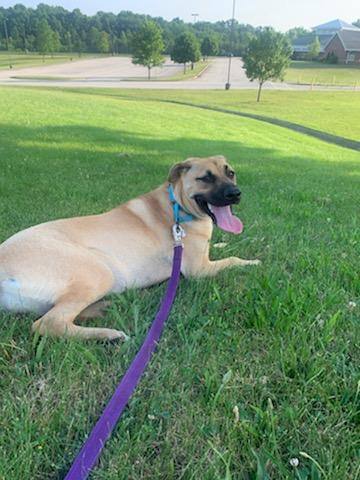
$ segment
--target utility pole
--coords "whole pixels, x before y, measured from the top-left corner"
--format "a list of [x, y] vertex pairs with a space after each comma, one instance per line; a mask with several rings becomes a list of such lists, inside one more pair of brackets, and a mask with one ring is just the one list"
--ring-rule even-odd
[[228, 67], [228, 77], [227, 82], [225, 85], [225, 89], [229, 91], [231, 84], [230, 82], [231, 66], [232, 59], [234, 46], [234, 32], [235, 12], [235, 6], [236, 0], [233, 0], [233, 8], [231, 25], [230, 38], [230, 47], [231, 51], [229, 52]]
[[8, 52], [9, 68], [12, 69], [12, 65], [10, 55], [9, 44], [8, 33], [7, 28], [6, 19], [4, 19], [4, 27], [6, 40], [7, 50]]
[[193, 18], [195, 24], [197, 22], [199, 18], [199, 14], [197, 13], [192, 13], [191, 15]]

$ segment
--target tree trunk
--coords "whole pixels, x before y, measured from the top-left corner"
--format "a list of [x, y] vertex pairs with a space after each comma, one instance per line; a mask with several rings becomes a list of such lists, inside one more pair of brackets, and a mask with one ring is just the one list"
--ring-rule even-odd
[[194, 68], [194, 62], [192, 62], [191, 65], [191, 70], [195, 69]]
[[184, 75], [186, 72], [186, 63], [184, 63]]
[[148, 80], [150, 80], [151, 76], [151, 68], [152, 67], [148, 66]]
[[257, 102], [260, 102], [261, 95], [262, 85], [263, 87], [263, 82], [259, 82], [259, 86], [257, 98]]

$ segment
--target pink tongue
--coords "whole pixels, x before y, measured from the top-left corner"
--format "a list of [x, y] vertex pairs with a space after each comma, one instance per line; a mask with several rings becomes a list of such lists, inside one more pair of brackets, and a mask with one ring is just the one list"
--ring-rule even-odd
[[240, 234], [243, 229], [243, 225], [241, 221], [237, 217], [232, 214], [230, 206], [222, 207], [218, 207], [211, 205], [211, 210], [214, 214], [216, 218], [218, 227], [226, 231], [236, 234]]

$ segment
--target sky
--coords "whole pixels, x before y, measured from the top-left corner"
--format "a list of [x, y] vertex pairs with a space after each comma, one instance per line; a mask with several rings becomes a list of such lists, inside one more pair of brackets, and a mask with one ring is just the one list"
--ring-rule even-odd
[[[360, 17], [360, 0], [236, 0], [236, 10], [235, 17], [241, 23], [247, 23], [257, 26], [270, 25], [279, 30], [284, 31], [295, 26], [303, 26], [307, 28], [338, 18], [351, 23]], [[69, 10], [79, 8], [83, 13], [91, 15], [100, 10], [109, 12], [117, 13], [122, 10], [130, 10], [136, 13], [143, 13], [155, 16], [161, 16], [169, 20], [175, 17], [179, 17], [185, 21], [189, 22], [193, 20], [192, 13], [199, 13], [199, 19], [208, 21], [225, 20], [231, 18], [233, 0], [124, 0], [43, 0], [42, 4], [59, 5]], [[7, 7], [20, 3], [30, 7], [36, 7], [40, 0], [0, 0], [0, 6]]]

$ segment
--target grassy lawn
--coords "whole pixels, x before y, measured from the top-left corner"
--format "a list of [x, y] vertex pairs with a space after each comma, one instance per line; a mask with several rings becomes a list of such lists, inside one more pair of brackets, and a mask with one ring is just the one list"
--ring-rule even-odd
[[0, 70], [4, 70], [9, 69], [9, 64], [11, 64], [14, 71], [19, 68], [47, 65], [62, 63], [66, 63], [73, 60], [86, 59], [104, 56], [100, 54], [89, 54], [85, 53], [80, 56], [76, 53], [57, 53], [52, 56], [48, 55], [43, 56], [37, 53], [31, 53], [27, 54], [15, 52], [10, 52], [0, 51]]
[[[237, 210], [245, 225], [245, 232], [237, 238], [216, 229], [213, 242], [227, 242], [225, 249], [211, 249], [213, 259], [233, 255], [262, 258], [261, 267], [229, 270], [210, 280], [182, 280], [176, 302], [156, 355], [105, 451], [92, 480], [158, 479], [247, 480], [326, 480], [355, 479], [357, 474], [358, 352], [356, 348], [360, 298], [359, 283], [359, 240], [358, 195], [360, 154], [272, 125], [218, 113], [153, 101], [141, 102], [135, 100], [93, 92], [11, 88], [0, 88], [0, 241], [24, 227], [54, 218], [100, 212], [163, 183], [170, 165], [189, 156], [224, 153], [236, 168], [244, 199]], [[0, 479], [25, 480], [61, 479], [143, 339], [166, 286], [161, 285], [115, 297], [105, 322], [88, 322], [125, 330], [132, 338], [127, 344], [106, 346], [100, 344], [44, 338], [37, 344], [30, 334], [31, 317], [0, 314]], [[299, 102], [291, 114], [306, 123], [307, 119]], [[217, 102], [217, 92], [206, 92], [202, 101]], [[300, 466], [293, 468], [288, 461], [298, 457]], [[239, 418], [232, 411], [237, 405]]]
[[168, 80], [175, 81], [192, 79], [202, 73], [205, 68], [210, 64], [210, 61], [199, 61], [194, 65], [194, 69], [191, 69], [191, 66], [187, 65], [186, 72], [179, 73], [170, 77], [162, 78], [161, 79], [161, 80], [166, 81], [170, 81]]
[[[155, 100], [171, 100], [189, 102], [200, 105], [205, 105], [229, 109], [241, 112], [252, 113], [282, 119], [329, 133], [358, 141], [360, 137], [360, 92], [340, 92], [278, 91], [264, 90], [261, 102], [256, 103], [256, 90], [237, 90], [208, 92], [199, 90], [190, 90], [176, 91], [170, 90], [154, 91], [134, 90], [99, 89], [86, 91], [102, 95], [119, 96], [126, 98], [136, 98], [142, 101], [146, 99]], [[230, 117], [228, 122], [237, 121]]]
[[358, 87], [360, 85], [360, 67], [352, 65], [331, 65], [318, 62], [302, 61], [293, 61], [285, 76], [285, 81], [290, 83], [307, 84], [334, 85], [343, 85], [354, 86], [356, 82]]

